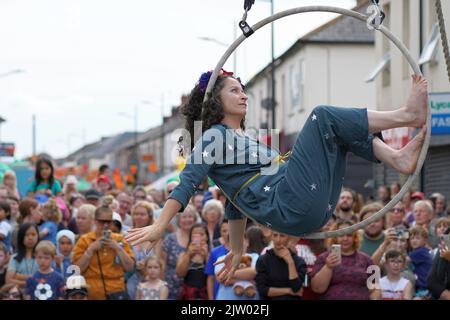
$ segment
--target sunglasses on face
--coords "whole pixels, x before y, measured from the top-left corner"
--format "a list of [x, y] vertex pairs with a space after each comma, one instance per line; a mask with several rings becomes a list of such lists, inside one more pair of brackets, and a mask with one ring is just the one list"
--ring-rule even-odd
[[112, 220], [108, 220], [96, 219], [96, 221], [100, 224], [108, 224], [108, 225], [112, 223]]
[[1, 296], [5, 299], [6, 298], [16, 298], [14, 299], [20, 298], [21, 295], [19, 294], [21, 293], [15, 292], [11, 293], [5, 293]]
[[390, 212], [393, 212], [398, 213], [403, 212], [403, 209], [395, 208], [390, 210], [392, 211]]

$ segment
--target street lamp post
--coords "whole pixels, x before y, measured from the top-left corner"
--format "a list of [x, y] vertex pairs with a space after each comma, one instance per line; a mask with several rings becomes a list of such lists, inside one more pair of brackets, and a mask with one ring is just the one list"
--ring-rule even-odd
[[135, 119], [136, 109], [134, 109], [134, 115], [129, 114], [124, 112], [119, 112], [117, 115], [125, 117], [129, 119], [133, 119], [134, 126], [133, 127], [133, 132], [135, 132], [137, 127], [136, 128], [136, 123]]
[[134, 105], [134, 111], [133, 115], [123, 112], [119, 112], [118, 115], [126, 117], [130, 119], [133, 119], [134, 127], [134, 134], [135, 132], [134, 142], [137, 143], [138, 122], [138, 109], [141, 105], [145, 104], [150, 105], [153, 103], [151, 102], [146, 100], [142, 100]]
[[[276, 100], [275, 79], [275, 58], [274, 37], [274, 22], [272, 22], [271, 25], [271, 88], [272, 94], [271, 92], [272, 121], [272, 129], [276, 129], [276, 112], [275, 108], [276, 104]], [[271, 16], [273, 16], [274, 12], [274, 1], [270, 0], [271, 2]]]
[[134, 148], [134, 157], [133, 161], [135, 165], [136, 165], [138, 169], [137, 170], [136, 178], [138, 177], [139, 167], [140, 169], [139, 162], [138, 140], [138, 117], [139, 107], [145, 104], [150, 105], [154, 104], [150, 101], [146, 100], [141, 100], [134, 105], [134, 114], [132, 115], [122, 112], [118, 113], [118, 115], [126, 117], [130, 119], [133, 119], [134, 127], [134, 144], [133, 142]]
[[[196, 37], [200, 40], [212, 42], [224, 47], [228, 48], [229, 46], [229, 45], [223, 42], [211, 37]], [[237, 56], [236, 51], [234, 51], [233, 56], [233, 71], [236, 75], [237, 71]], [[236, 30], [236, 26], [235, 28], [236, 23], [235, 22], [233, 23], [234, 29], [234, 35], [235, 39], [237, 35]]]
[[71, 149], [71, 147], [72, 143], [71, 145], [72, 138], [80, 137], [79, 136], [79, 135], [74, 133], [70, 133], [69, 135], [68, 133], [67, 140], [67, 147], [68, 149], [67, 154], [70, 155], [72, 147]]
[[[269, 107], [271, 110], [272, 118], [272, 122], [271, 126], [274, 130], [276, 126], [276, 109], [275, 111], [276, 103], [276, 90], [275, 85], [276, 87], [275, 72], [275, 37], [274, 22], [271, 22], [271, 61], [270, 70], [271, 76], [270, 74], [271, 82], [271, 95], [270, 104], [267, 108], [267, 129], [269, 129]], [[261, 0], [259, 1], [270, 2], [271, 6], [271, 16], [275, 15], [274, 14], [274, 0]]]

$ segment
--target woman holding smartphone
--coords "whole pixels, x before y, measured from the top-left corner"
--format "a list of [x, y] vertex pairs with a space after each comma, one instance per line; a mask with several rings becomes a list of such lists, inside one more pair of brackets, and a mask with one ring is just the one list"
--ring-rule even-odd
[[[359, 250], [360, 239], [356, 231], [354, 233], [335, 238], [329, 238], [329, 246], [330, 250], [320, 255], [315, 264], [311, 274], [312, 279], [311, 282], [312, 290], [321, 295], [321, 299], [328, 300], [369, 300], [374, 291], [368, 288], [370, 274], [367, 272], [367, 268], [373, 264], [371, 258], [367, 255]], [[336, 230], [351, 226], [354, 223], [350, 221], [338, 221], [331, 229]]]
[[207, 289], [207, 276], [205, 273], [205, 267], [209, 257], [209, 248], [210, 248], [208, 231], [206, 225], [202, 224], [196, 224], [191, 228], [189, 240], [186, 251], [181, 253], [177, 260], [176, 273], [179, 278], [183, 278], [183, 282], [180, 293], [179, 300], [208, 300]]

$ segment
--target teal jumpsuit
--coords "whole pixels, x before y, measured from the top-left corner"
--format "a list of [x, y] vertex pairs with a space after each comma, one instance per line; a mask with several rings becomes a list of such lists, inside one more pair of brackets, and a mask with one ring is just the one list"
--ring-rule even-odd
[[233, 129], [222, 123], [214, 125], [203, 133], [193, 149], [180, 176], [180, 183], [173, 191], [169, 197], [178, 201], [185, 207], [203, 179], [207, 174], [220, 187], [229, 198], [225, 206], [225, 218], [230, 219], [242, 219], [244, 215], [260, 224], [289, 235], [299, 236], [318, 231], [329, 219], [333, 213], [341, 191], [346, 169], [346, 154], [350, 151], [356, 155], [373, 162], [378, 162], [374, 155], [372, 141], [375, 137], [368, 132], [367, 109], [318, 106], [313, 110], [296, 140], [289, 160], [285, 163], [275, 164], [273, 160], [279, 155], [276, 151], [247, 136], [241, 136]]

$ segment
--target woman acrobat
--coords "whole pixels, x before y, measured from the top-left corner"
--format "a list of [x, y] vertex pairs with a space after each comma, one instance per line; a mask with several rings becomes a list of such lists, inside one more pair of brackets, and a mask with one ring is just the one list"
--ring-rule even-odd
[[[344, 108], [321, 106], [314, 108], [295, 142], [289, 161], [276, 166], [275, 171], [273, 164], [280, 156], [277, 152], [244, 134], [248, 98], [240, 81], [231, 73], [223, 71], [219, 76], [207, 101], [203, 103], [206, 87], [212, 72], [204, 73], [192, 91], [188, 102], [182, 111], [186, 118], [186, 128], [193, 137], [195, 121], [202, 121], [202, 137], [196, 142], [180, 176], [180, 184], [174, 189], [166, 203], [159, 219], [153, 225], [143, 228], [130, 230], [127, 239], [134, 245], [141, 245], [149, 250], [162, 238], [165, 229], [175, 215], [185, 207], [205, 176], [210, 176], [228, 197], [224, 216], [229, 220], [231, 251], [221, 262], [226, 264], [217, 277], [227, 279], [235, 272], [242, 254], [244, 232], [247, 218], [282, 233], [299, 236], [319, 230], [332, 215], [342, 187], [346, 163], [345, 157], [348, 151], [373, 162], [383, 162], [407, 176], [415, 171], [422, 145], [425, 139], [428, 101], [427, 82], [422, 76], [412, 75], [412, 91], [405, 106], [393, 111], [378, 111], [356, 108]], [[374, 134], [385, 130], [399, 127], [421, 128], [420, 132], [401, 150], [392, 149]]]

